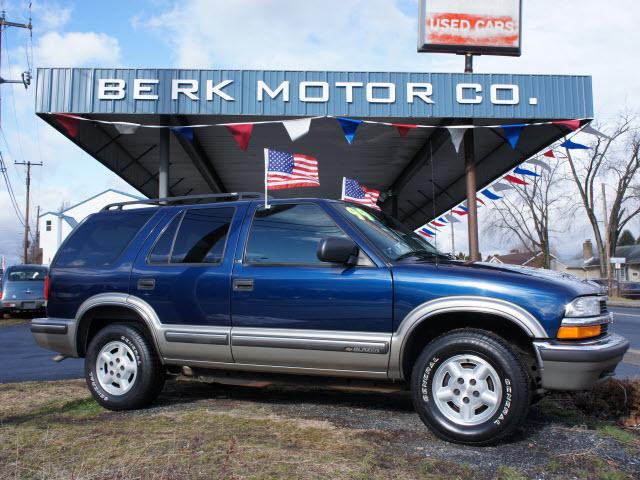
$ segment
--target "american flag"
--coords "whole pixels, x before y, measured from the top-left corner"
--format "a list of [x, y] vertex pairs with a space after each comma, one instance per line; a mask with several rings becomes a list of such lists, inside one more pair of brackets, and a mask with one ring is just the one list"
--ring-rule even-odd
[[380, 209], [377, 205], [377, 201], [380, 194], [380, 191], [375, 190], [364, 187], [356, 180], [344, 177], [343, 177], [342, 200], [345, 200], [361, 204], [380, 210]]
[[300, 154], [292, 154], [268, 149], [264, 149], [265, 154], [266, 174], [265, 178], [267, 189], [271, 190], [301, 187], [313, 187], [320, 186], [318, 171], [318, 161], [313, 157]]

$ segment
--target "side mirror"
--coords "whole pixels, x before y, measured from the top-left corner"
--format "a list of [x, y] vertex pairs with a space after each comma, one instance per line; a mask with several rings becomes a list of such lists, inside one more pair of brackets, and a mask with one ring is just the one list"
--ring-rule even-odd
[[344, 264], [352, 266], [357, 264], [359, 253], [359, 248], [354, 241], [348, 238], [340, 237], [327, 237], [320, 241], [317, 251], [317, 256], [319, 260], [324, 262]]

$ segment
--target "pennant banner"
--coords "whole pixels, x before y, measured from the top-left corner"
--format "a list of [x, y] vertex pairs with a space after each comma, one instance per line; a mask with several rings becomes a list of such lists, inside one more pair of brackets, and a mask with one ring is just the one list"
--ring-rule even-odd
[[186, 139], [190, 141], [194, 141], [194, 129], [190, 127], [172, 127], [171, 130], [176, 133], [180, 135]]
[[455, 216], [451, 214], [448, 214], [444, 217], [451, 223], [460, 223], [460, 220], [455, 217]]
[[550, 122], [555, 125], [559, 125], [564, 126], [572, 130], [577, 130], [580, 126], [580, 120], [576, 119], [572, 120], [568, 120], [554, 121]]
[[521, 134], [522, 129], [526, 125], [522, 124], [516, 124], [512, 125], [505, 125], [501, 127], [505, 134], [512, 148], [515, 149]]
[[404, 138], [408, 135], [409, 131], [413, 129], [418, 128], [418, 126], [414, 124], [398, 124], [392, 123], [391, 125], [395, 127], [398, 131], [400, 136]]
[[115, 127], [119, 134], [128, 135], [136, 133], [141, 126], [138, 124], [126, 122], [114, 122], [113, 125]]
[[521, 167], [516, 167], [513, 171], [515, 174], [531, 176], [537, 177], [541, 176], [539, 174], [531, 170], [526, 169]]
[[505, 175], [503, 178], [509, 182], [520, 185], [527, 185], [529, 184], [525, 181], [514, 176], [510, 175]]
[[303, 118], [301, 119], [283, 121], [282, 123], [290, 137], [291, 141], [295, 141], [304, 136], [309, 132], [312, 118]]
[[245, 124], [234, 124], [224, 125], [227, 129], [233, 136], [239, 146], [241, 150], [246, 151], [248, 147], [252, 133], [253, 128], [253, 124], [249, 123]]
[[595, 129], [588, 124], [586, 126], [582, 128], [581, 132], [587, 133], [598, 137], [606, 139], [610, 139], [610, 137], [603, 133]]
[[569, 139], [565, 140], [560, 146], [565, 148], [568, 149], [589, 149], [589, 147], [585, 145], [574, 142]]
[[349, 144], [352, 144], [355, 134], [358, 128], [363, 122], [362, 120], [352, 119], [339, 117], [335, 119], [338, 121]]
[[455, 128], [451, 128], [447, 127], [450, 134], [451, 140], [455, 149], [456, 153], [459, 153], [459, 148], [465, 133], [467, 129]]
[[502, 182], [498, 182], [490, 186], [495, 191], [499, 191], [497, 192], [509, 190], [516, 188], [514, 186], [508, 183]]
[[503, 197], [496, 194], [487, 188], [486, 188], [480, 191], [481, 195], [482, 194], [486, 197], [492, 200], [497, 200], [503, 198]]
[[556, 157], [553, 151], [554, 150], [548, 150], [542, 155], [549, 158], [553, 158], [555, 159]]
[[545, 162], [541, 160], [537, 159], [534, 158], [527, 161], [526, 163], [534, 165], [539, 167], [550, 172], [551, 171], [551, 167]]
[[54, 114], [53, 116], [58, 124], [67, 132], [69, 136], [73, 138], [77, 137], [78, 133], [79, 125], [78, 118], [74, 116], [63, 114]]

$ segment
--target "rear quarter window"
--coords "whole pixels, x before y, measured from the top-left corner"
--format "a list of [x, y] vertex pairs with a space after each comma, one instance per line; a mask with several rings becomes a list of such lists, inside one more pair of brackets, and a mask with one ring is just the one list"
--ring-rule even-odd
[[59, 268], [72, 267], [90, 267], [95, 268], [108, 267], [114, 263], [144, 224], [150, 219], [154, 212], [151, 208], [141, 210], [131, 210], [123, 212], [102, 212], [88, 217], [69, 237], [63, 244], [52, 265]]

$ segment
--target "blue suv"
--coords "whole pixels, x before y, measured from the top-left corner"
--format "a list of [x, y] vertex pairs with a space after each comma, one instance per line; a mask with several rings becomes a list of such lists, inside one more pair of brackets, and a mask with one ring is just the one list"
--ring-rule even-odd
[[85, 358], [86, 383], [99, 404], [113, 410], [142, 408], [155, 400], [168, 375], [181, 373], [228, 383], [251, 379], [263, 382], [301, 381], [322, 384], [383, 382], [409, 388], [418, 414], [431, 431], [449, 441], [479, 445], [493, 443], [513, 433], [527, 414], [531, 402], [550, 390], [584, 390], [612, 374], [628, 348], [628, 340], [611, 332], [612, 317], [598, 287], [572, 277], [531, 269], [512, 270], [485, 264], [454, 261], [388, 214], [355, 204], [321, 199], [266, 200], [258, 194], [228, 194], [114, 204], [87, 218], [64, 242], [49, 269], [47, 318], [33, 320], [31, 329], [38, 344], [66, 356]]

